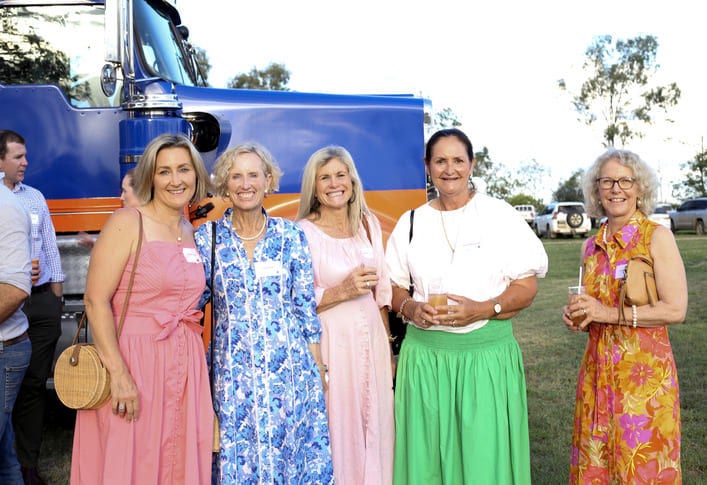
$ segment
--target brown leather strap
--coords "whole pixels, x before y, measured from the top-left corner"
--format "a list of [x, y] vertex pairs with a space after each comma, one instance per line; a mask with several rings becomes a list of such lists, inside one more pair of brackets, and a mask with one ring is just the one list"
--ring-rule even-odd
[[[143, 224], [141, 212], [137, 209], [139, 220], [139, 236], [129, 282], [117, 332], [118, 340], [122, 332], [122, 331], [134, 280], [137, 265], [141, 249], [143, 237]], [[69, 361], [72, 366], [78, 365], [78, 357], [80, 349], [80, 345], [77, 345], [81, 330], [87, 323], [87, 318], [85, 310], [82, 315], [81, 319], [73, 340], [71, 345], [75, 346]]]
[[141, 212], [137, 210], [139, 218], [139, 235], [129, 282], [118, 328], [117, 335], [117, 339], [121, 335], [124, 322], [127, 311], [135, 276], [136, 269], [141, 249], [143, 237], [143, 222]]

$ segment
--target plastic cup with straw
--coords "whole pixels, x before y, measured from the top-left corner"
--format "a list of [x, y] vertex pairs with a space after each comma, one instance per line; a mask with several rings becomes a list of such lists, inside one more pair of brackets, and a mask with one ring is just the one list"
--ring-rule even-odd
[[[570, 305], [579, 295], [586, 293], [586, 288], [583, 284], [583, 266], [579, 266], [579, 270], [578, 285], [568, 287], [568, 301]], [[586, 314], [577, 316], [571, 318], [575, 325], [577, 325], [584, 321]]]

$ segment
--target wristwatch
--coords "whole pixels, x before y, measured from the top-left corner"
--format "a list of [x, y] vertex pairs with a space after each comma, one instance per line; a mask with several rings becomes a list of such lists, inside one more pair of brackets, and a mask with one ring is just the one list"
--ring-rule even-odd
[[499, 315], [502, 311], [502, 308], [500, 304], [497, 299], [493, 298], [492, 300], [494, 304], [493, 306], [494, 316], [495, 316]]

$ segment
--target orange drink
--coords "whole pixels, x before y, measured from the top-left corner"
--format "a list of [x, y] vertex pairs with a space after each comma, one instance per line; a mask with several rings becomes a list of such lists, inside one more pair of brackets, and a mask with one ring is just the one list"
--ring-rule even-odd
[[[568, 286], [568, 303], [572, 304], [575, 299], [581, 294], [586, 294], [586, 286]], [[571, 319], [575, 325], [580, 324], [586, 317], [585, 313], [581, 315], [571, 317]]]

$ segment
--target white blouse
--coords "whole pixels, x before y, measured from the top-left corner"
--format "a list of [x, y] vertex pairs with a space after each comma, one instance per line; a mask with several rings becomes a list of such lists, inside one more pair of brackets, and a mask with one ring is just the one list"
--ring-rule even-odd
[[[548, 268], [548, 257], [541, 242], [519, 213], [504, 201], [492, 198], [484, 194], [477, 193], [464, 207], [451, 211], [440, 211], [431, 207], [428, 203], [415, 210], [413, 225], [413, 239], [409, 244], [409, 211], [402, 215], [387, 242], [386, 261], [392, 282], [407, 289], [411, 274], [415, 289], [413, 298], [418, 301], [427, 301], [427, 289], [431, 280], [442, 278], [445, 293], [460, 295], [476, 301], [485, 301], [497, 297], [507, 288], [511, 281], [531, 276], [544, 277]], [[466, 333], [485, 326], [487, 319], [463, 327], [433, 326], [429, 330], [439, 330], [457, 333]]]

